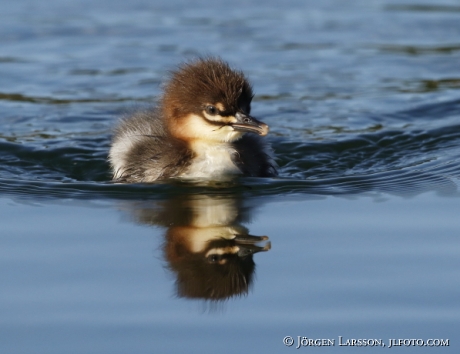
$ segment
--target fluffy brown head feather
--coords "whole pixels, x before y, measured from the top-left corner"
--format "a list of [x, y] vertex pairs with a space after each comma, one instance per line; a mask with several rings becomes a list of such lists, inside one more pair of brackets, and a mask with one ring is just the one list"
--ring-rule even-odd
[[244, 108], [249, 115], [250, 105], [253, 95], [251, 86], [241, 71], [232, 70], [227, 63], [218, 58], [205, 58], [184, 64], [175, 72], [173, 72], [170, 80], [166, 85], [162, 102], [162, 108], [164, 113], [167, 118], [180, 118], [190, 113], [201, 114], [206, 104], [214, 104], [221, 103], [225, 108], [225, 112], [232, 115]]

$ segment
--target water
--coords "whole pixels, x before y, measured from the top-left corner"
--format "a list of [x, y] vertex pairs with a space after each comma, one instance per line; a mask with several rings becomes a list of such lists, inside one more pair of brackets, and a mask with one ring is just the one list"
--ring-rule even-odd
[[[227, 2], [71, 1], [36, 2], [24, 0], [3, 4], [0, 13], [0, 263], [0, 350], [9, 353], [122, 353], [234, 351], [280, 352], [296, 350], [282, 345], [284, 336], [335, 339], [335, 347], [298, 349], [336, 353], [355, 349], [338, 345], [339, 338], [381, 338], [388, 347], [390, 338], [450, 339], [450, 346], [426, 349], [435, 352], [458, 352], [460, 245], [459, 241], [460, 129], [460, 7], [457, 1], [299, 1]], [[252, 113], [271, 126], [270, 139], [280, 167], [279, 179], [242, 178], [228, 185], [195, 186], [178, 182], [149, 185], [111, 185], [107, 157], [112, 129], [120, 116], [154, 103], [166, 72], [184, 60], [205, 54], [218, 55], [246, 73], [255, 89]], [[228, 232], [269, 237], [254, 245], [239, 246], [251, 256], [231, 258], [223, 268], [214, 268], [190, 250], [210, 235], [224, 237]], [[418, 347], [401, 347], [403, 351], [418, 351]], [[373, 353], [379, 348], [359, 349]]]

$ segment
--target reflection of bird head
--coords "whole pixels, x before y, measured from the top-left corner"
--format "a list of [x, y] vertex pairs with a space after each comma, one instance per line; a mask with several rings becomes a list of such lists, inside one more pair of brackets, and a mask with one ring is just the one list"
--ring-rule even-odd
[[265, 236], [260, 237], [248, 235], [246, 229], [240, 226], [203, 228], [179, 226], [170, 228], [166, 235], [165, 253], [170, 269], [178, 275], [176, 281], [178, 295], [191, 298], [202, 298], [212, 300], [223, 300], [235, 295], [247, 293], [251, 284], [255, 266], [252, 256], [256, 252], [270, 250], [270, 241], [262, 247], [255, 244], [269, 239]]
[[167, 266], [176, 276], [177, 294], [182, 297], [213, 300], [224, 300], [237, 295], [247, 293], [252, 282], [255, 270], [253, 254], [262, 251], [268, 251], [271, 246], [267, 236], [255, 236], [249, 235], [248, 230], [239, 223], [249, 219], [250, 206], [244, 206], [242, 200], [235, 196], [193, 195], [182, 194], [157, 203], [148, 203], [148, 207], [143, 203], [133, 210], [137, 221], [148, 225], [160, 225], [167, 228], [163, 249]]
[[250, 106], [253, 95], [251, 86], [242, 72], [233, 70], [224, 62], [219, 59], [209, 58], [199, 60], [183, 65], [178, 71], [174, 72], [170, 80], [166, 85], [161, 102], [164, 119], [170, 133], [175, 137], [192, 144], [196, 141], [219, 142], [229, 142], [237, 140], [246, 132], [252, 132], [263, 136], [268, 134], [267, 125], [250, 116]]

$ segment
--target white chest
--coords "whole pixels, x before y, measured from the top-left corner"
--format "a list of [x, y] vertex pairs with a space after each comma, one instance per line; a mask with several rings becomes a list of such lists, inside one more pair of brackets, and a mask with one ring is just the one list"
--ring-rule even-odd
[[232, 155], [237, 152], [228, 144], [211, 145], [205, 144], [197, 144], [192, 147], [196, 155], [196, 156], [187, 170], [181, 177], [200, 178], [214, 178], [232, 175], [241, 174], [241, 172], [237, 166], [232, 162]]

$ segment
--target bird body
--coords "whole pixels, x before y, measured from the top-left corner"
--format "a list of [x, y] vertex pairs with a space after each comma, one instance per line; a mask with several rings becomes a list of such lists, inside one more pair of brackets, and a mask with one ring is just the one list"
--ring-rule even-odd
[[276, 175], [276, 165], [271, 155], [271, 148], [259, 137], [268, 134], [268, 126], [249, 115], [253, 90], [242, 73], [231, 69], [228, 65], [219, 59], [200, 59], [200, 60], [186, 64], [173, 74], [157, 107], [150, 111], [139, 112], [126, 119], [116, 128], [109, 155], [114, 181], [127, 183], [144, 182], [152, 182], [174, 177], [185, 178], [219, 179], [239, 175], [266, 177]]

